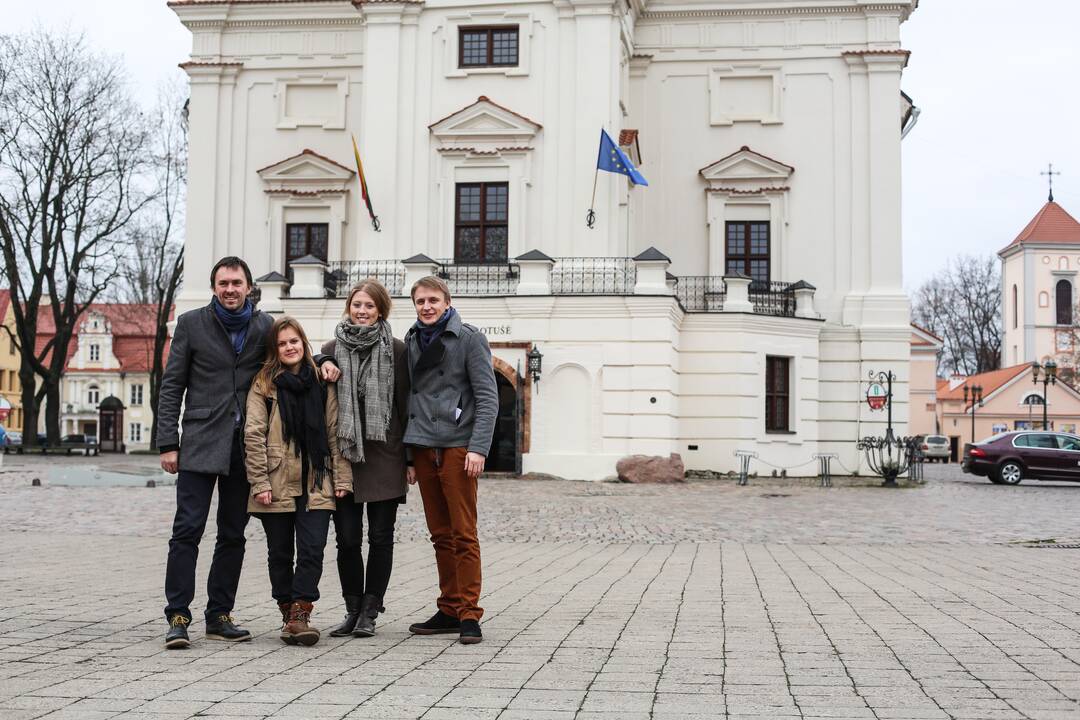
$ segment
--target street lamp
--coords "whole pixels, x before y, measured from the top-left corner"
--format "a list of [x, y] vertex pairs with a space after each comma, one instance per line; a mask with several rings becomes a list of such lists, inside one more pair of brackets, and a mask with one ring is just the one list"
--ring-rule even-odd
[[[1057, 366], [1053, 359], [1048, 359], [1041, 365], [1036, 361], [1031, 364], [1033, 375], [1033, 384], [1037, 386], [1041, 380], [1043, 387], [1043, 416], [1042, 429], [1047, 431], [1048, 427], [1047, 409], [1048, 405], [1048, 385], [1056, 385]], [[1042, 377], [1040, 381], [1040, 369]]]
[[[979, 385], [972, 385], [970, 388], [970, 405], [969, 409], [971, 414], [971, 442], [975, 445], [975, 416], [976, 406], [983, 406], [983, 388]], [[965, 385], [963, 391], [964, 404], [967, 405], [969, 400], [969, 386]]]

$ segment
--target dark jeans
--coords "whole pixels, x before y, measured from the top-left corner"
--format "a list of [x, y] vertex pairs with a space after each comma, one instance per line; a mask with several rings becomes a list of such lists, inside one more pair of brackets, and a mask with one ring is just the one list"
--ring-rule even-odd
[[[306, 495], [296, 498], [296, 512], [258, 513], [267, 538], [269, 573], [273, 598], [278, 603], [297, 601], [316, 602], [320, 597], [318, 587], [323, 567], [324, 549], [327, 539], [331, 510], [306, 510]], [[294, 570], [294, 543], [296, 551], [296, 561]]]
[[232, 611], [243, 563], [245, 544], [244, 532], [248, 520], [247, 505], [250, 489], [240, 449], [240, 434], [236, 433], [233, 443], [229, 475], [215, 475], [179, 470], [176, 487], [176, 510], [168, 555], [165, 584], [167, 603], [165, 614], [168, 619], [177, 613], [191, 619], [190, 607], [195, 591], [195, 576], [199, 547], [208, 516], [215, 484], [218, 490], [217, 538], [207, 584], [208, 600], [204, 615], [209, 620]]
[[[366, 592], [379, 598], [380, 604], [385, 595], [392, 571], [395, 522], [399, 501], [395, 499], [358, 504], [347, 497], [339, 501], [334, 516], [337, 539], [337, 564], [343, 595], [361, 596]], [[367, 509], [368, 523], [368, 555], [366, 581], [364, 560], [362, 551], [363, 517], [365, 505]]]

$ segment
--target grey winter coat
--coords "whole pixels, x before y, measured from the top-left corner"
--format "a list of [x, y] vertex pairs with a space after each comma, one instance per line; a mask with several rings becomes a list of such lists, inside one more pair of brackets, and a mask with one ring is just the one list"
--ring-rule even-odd
[[[409, 380], [405, 344], [395, 338], [393, 345], [394, 365], [394, 393], [390, 424], [385, 441], [363, 440], [364, 463], [352, 463], [352, 500], [358, 503], [373, 502], [400, 498], [403, 502], [408, 488], [406, 477], [406, 450], [403, 440], [409, 388]], [[336, 357], [336, 339], [322, 345], [322, 352], [325, 356]]]
[[498, 413], [498, 396], [490, 348], [485, 337], [476, 327], [462, 322], [456, 312], [442, 334], [421, 353], [417, 331], [412, 327], [405, 336], [411, 385], [408, 407], [408, 421], [404, 440], [407, 445], [438, 448], [466, 447], [468, 451], [488, 456]]
[[[159, 397], [157, 443], [161, 452], [179, 449], [179, 470], [221, 475], [229, 475], [237, 412], [241, 415], [240, 428], [246, 411], [246, 397], [253, 378], [265, 359], [265, 340], [272, 323], [270, 316], [257, 310], [253, 311], [242, 352], [237, 356], [227, 332], [209, 305], [186, 312], [178, 318], [162, 380]], [[179, 432], [181, 404], [184, 408], [181, 439]]]

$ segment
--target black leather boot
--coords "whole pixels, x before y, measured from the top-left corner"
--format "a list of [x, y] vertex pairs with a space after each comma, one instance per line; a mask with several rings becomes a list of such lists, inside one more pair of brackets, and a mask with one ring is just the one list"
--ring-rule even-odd
[[361, 611], [361, 598], [358, 596], [348, 595], [344, 597], [346, 609], [346, 614], [342, 623], [332, 629], [329, 634], [333, 637], [342, 637], [352, 635], [360, 617]]
[[371, 594], [366, 594], [361, 598], [361, 603], [359, 619], [352, 633], [356, 637], [371, 637], [375, 635], [375, 621], [379, 613], [385, 610], [381, 605], [381, 599]]
[[219, 615], [217, 618], [206, 620], [205, 634], [205, 638], [209, 640], [216, 640], [230, 642], [239, 642], [250, 641], [252, 637], [248, 630], [238, 627], [230, 615]]

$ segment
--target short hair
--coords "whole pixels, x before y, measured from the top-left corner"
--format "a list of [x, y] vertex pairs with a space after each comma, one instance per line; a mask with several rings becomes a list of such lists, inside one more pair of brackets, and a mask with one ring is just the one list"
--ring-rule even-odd
[[227, 256], [220, 259], [213, 267], [210, 274], [211, 286], [213, 289], [215, 283], [217, 271], [222, 268], [234, 269], [238, 268], [242, 269], [245, 275], [248, 285], [254, 287], [254, 282], [250, 268], [242, 258], [235, 256]]
[[377, 310], [382, 318], [389, 319], [392, 303], [389, 293], [383, 284], [375, 278], [366, 278], [353, 286], [348, 293], [345, 305], [346, 316], [348, 316], [353, 297], [359, 292], [364, 292], [369, 295], [374, 302]]
[[451, 300], [451, 292], [446, 282], [439, 278], [434, 276], [424, 276], [413, 283], [410, 293], [410, 297], [415, 300], [415, 292], [421, 287], [437, 291], [443, 294], [448, 304]]

